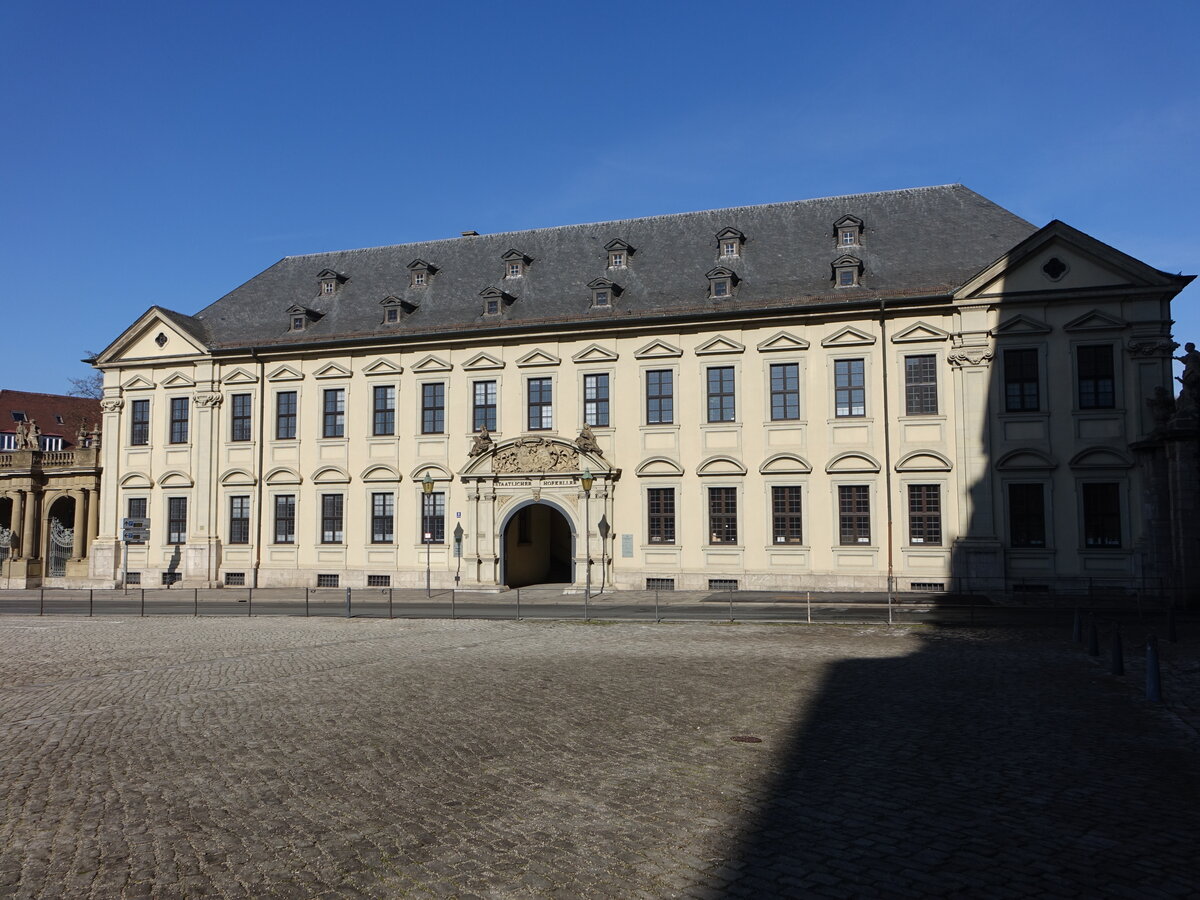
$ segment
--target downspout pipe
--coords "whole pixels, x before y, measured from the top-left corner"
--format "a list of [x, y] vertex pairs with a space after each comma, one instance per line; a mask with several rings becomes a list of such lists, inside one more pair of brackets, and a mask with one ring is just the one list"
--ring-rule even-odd
[[882, 350], [883, 422], [885, 491], [886, 495], [886, 539], [887, 587], [890, 600], [894, 584], [894, 505], [892, 475], [891, 430], [890, 402], [888, 373], [890, 363], [887, 345], [886, 300], [881, 299], [879, 305], [879, 322]]
[[265, 511], [263, 505], [264, 459], [265, 446], [267, 429], [265, 417], [265, 396], [267, 390], [265, 380], [265, 363], [259, 356], [256, 348], [251, 348], [251, 355], [257, 364], [258, 372], [258, 432], [256, 492], [255, 510], [256, 516], [255, 556], [252, 577], [252, 587], [258, 588]]

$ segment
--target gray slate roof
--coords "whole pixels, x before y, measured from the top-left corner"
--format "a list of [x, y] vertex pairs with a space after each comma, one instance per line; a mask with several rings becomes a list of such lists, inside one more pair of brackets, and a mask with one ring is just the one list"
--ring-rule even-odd
[[[948, 293], [1036, 230], [1034, 226], [961, 185], [940, 186], [484, 235], [285, 258], [190, 318], [189, 331], [215, 348], [312, 343], [356, 337], [502, 329], [522, 324], [669, 316], [843, 302]], [[834, 288], [831, 263], [847, 252], [863, 260], [862, 288]], [[720, 264], [736, 271], [739, 281], [733, 298], [709, 300], [706, 273]], [[608, 277], [623, 289], [610, 311], [591, 310], [588, 282]], [[844, 248], [836, 244], [833, 225], [846, 214], [864, 220], [863, 246]], [[746, 234], [742, 257], [732, 260], [718, 259], [717, 233], [730, 226]], [[516, 297], [501, 317], [484, 317], [480, 291], [494, 286]], [[606, 243], [621, 238], [635, 249], [626, 269], [607, 269]], [[533, 259], [523, 278], [505, 279], [502, 256], [512, 248]], [[288, 308], [297, 305], [323, 314], [303, 332], [288, 333]], [[385, 324], [381, 301], [389, 295], [418, 304], [414, 312], [402, 311], [399, 324]], [[410, 288], [408, 264], [418, 258], [438, 268], [425, 288]], [[319, 292], [318, 273], [332, 268], [347, 279], [332, 297]]]

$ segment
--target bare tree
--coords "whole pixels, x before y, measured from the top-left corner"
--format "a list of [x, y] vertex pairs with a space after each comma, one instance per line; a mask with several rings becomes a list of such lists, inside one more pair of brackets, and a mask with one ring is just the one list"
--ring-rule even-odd
[[[67, 396], [82, 397], [93, 399], [101, 399], [103, 395], [103, 374], [98, 370], [93, 370], [84, 377], [68, 377], [67, 381], [71, 387], [67, 392]], [[88, 351], [86, 355], [87, 359], [94, 359], [98, 354], [93, 351]]]

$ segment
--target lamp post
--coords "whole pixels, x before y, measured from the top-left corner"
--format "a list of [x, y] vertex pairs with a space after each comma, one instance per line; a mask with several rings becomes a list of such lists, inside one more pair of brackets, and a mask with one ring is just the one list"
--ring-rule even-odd
[[590, 600], [591, 578], [590, 533], [590, 494], [594, 481], [590, 468], [585, 468], [580, 480], [581, 486], [585, 494], [585, 540], [586, 548], [585, 555], [586, 575], [585, 598], [585, 619], [587, 605]]
[[[423, 499], [424, 508], [422, 517], [423, 539], [426, 544], [427, 552], [426, 593], [427, 591], [427, 598], [431, 597], [431, 562], [430, 558], [432, 534], [430, 530], [432, 526], [432, 517], [428, 513], [429, 499]], [[422, 481], [423, 498], [430, 498], [434, 486], [433, 479], [427, 471]]]

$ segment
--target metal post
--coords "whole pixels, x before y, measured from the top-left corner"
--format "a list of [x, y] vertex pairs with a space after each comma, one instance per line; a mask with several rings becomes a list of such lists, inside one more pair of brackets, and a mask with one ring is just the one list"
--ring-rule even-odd
[[346, 589], [346, 598], [345, 617], [350, 619], [351, 615], [351, 588], [348, 586]]
[[389, 585], [388, 592], [388, 617], [390, 621], [393, 617], [393, 590]]
[[729, 607], [729, 621], [731, 624], [734, 620], [733, 613], [733, 589], [732, 584], [729, 589], [729, 595], [728, 599]]
[[253, 604], [252, 595], [253, 588], [248, 588], [248, 595], [247, 599], [248, 609], [248, 617], [252, 617], [252, 602]]
[[94, 593], [92, 589], [89, 589], [89, 617], [93, 617], [93, 604], [94, 600], [93, 593]]
[[887, 597], [888, 619], [888, 624], [893, 625], [893, 578], [890, 574], [887, 579]]
[[452, 589], [451, 594], [452, 620], [456, 620], [456, 589]]
[[140, 616], [144, 617], [145, 613], [145, 590], [143, 586], [140, 590]]
[[198, 617], [198, 591], [194, 595], [194, 617]]
[[811, 601], [811, 591], [806, 591], [806, 597], [807, 619], [808, 624], [812, 624]]
[[654, 591], [655, 603], [655, 618], [656, 624], [661, 622], [659, 611], [659, 592], [657, 589]]
[[590, 484], [585, 490], [585, 563], [586, 569], [585, 592], [585, 621], [588, 617], [588, 605], [590, 600], [591, 578], [590, 530]]
[[44, 587], [39, 588], [39, 616], [44, 615]]
[[127, 596], [128, 582], [129, 547], [129, 541], [124, 541], [124, 554], [123, 583], [123, 591]]
[[518, 621], [521, 619], [520, 608], [520, 586], [515, 590], [517, 591], [516, 600], [516, 617]]
[[426, 584], [427, 599], [431, 597], [431, 539], [426, 532], [425, 540], [427, 549], [427, 561]]
[[309, 589], [306, 585], [305, 590], [305, 617], [309, 617]]

